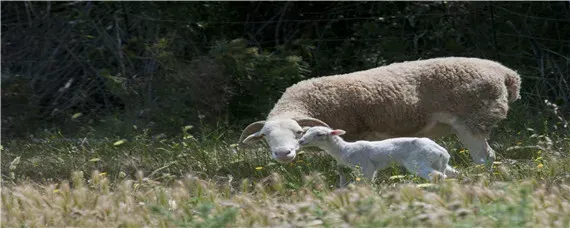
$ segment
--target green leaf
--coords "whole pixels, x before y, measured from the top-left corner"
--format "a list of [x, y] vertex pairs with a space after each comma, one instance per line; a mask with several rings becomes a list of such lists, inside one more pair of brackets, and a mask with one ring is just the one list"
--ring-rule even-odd
[[71, 118], [74, 119], [76, 119], [82, 116], [83, 114], [79, 112], [80, 113], [77, 113], [73, 114]]
[[124, 144], [126, 141], [122, 139], [120, 140], [119, 140], [113, 143], [114, 146], [118, 146]]
[[421, 188], [425, 188], [435, 186], [435, 184], [429, 183], [422, 183], [424, 184], [420, 184], [416, 185], [416, 187]]
[[17, 166], [20, 162], [20, 156], [16, 157], [10, 164], [10, 165], [9, 169], [11, 170], [15, 170]]
[[396, 176], [392, 176], [388, 179], [392, 180], [397, 179], [401, 179], [405, 178], [405, 175], [394, 175]]

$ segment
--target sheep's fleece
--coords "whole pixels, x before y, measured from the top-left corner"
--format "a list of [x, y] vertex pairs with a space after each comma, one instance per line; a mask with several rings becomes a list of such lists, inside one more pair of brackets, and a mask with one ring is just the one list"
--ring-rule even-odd
[[259, 121], [251, 124], [245, 128], [239, 140], [239, 144], [263, 138], [267, 140], [275, 160], [285, 163], [293, 160], [299, 147], [297, 139], [303, 135], [302, 126], [323, 126], [343, 129], [349, 132], [344, 138], [348, 140], [378, 140], [397, 137], [428, 137], [433, 138], [455, 133], [461, 142], [470, 150], [473, 162], [491, 164], [495, 157], [494, 151], [489, 147], [487, 140], [492, 128], [499, 122], [507, 117], [509, 103], [519, 99], [520, 77], [516, 72], [494, 61], [475, 58], [457, 57], [447, 57], [423, 60], [403, 62], [348, 74], [320, 77], [301, 81], [286, 90], [268, 115], [266, 121]]

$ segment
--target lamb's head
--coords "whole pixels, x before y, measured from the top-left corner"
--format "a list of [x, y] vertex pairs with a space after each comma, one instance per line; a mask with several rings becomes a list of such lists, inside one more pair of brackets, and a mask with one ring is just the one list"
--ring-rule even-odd
[[267, 142], [272, 153], [272, 158], [281, 163], [287, 163], [292, 161], [296, 157], [296, 152], [299, 148], [298, 140], [304, 133], [303, 127], [318, 126], [324, 126], [328, 127], [328, 125], [322, 121], [314, 118], [306, 117], [304, 118], [298, 118], [274, 119], [266, 121], [260, 121], [252, 123], [244, 129], [240, 138], [239, 143], [246, 143], [264, 138]]
[[336, 136], [344, 135], [346, 132], [343, 130], [338, 129], [334, 130], [327, 127], [317, 126], [309, 128], [308, 128], [304, 134], [299, 140], [299, 144], [302, 146], [320, 146], [325, 144], [329, 141], [331, 137]]

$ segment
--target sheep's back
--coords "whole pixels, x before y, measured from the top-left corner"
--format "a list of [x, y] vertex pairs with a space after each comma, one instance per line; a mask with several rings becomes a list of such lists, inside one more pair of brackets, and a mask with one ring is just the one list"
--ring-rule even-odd
[[340, 75], [328, 76], [302, 81], [288, 88], [272, 112], [297, 109], [311, 116], [322, 120], [334, 128], [340, 128], [348, 131], [347, 138], [363, 132], [383, 130], [389, 136], [406, 136], [416, 132], [428, 123], [430, 113], [443, 112], [462, 114], [483, 107], [487, 101], [506, 98], [506, 90], [504, 84], [504, 74], [511, 73], [511, 70], [493, 61], [471, 58], [461, 58], [451, 57], [398, 63], [363, 71]]

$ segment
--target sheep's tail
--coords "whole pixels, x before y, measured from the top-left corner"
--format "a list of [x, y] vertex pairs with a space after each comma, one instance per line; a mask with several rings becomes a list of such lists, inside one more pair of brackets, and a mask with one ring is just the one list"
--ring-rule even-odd
[[513, 102], [521, 98], [520, 96], [520, 92], [521, 80], [519, 74], [513, 71], [511, 71], [506, 74], [505, 79], [505, 85], [507, 89], [508, 93], [508, 100], [509, 102]]

